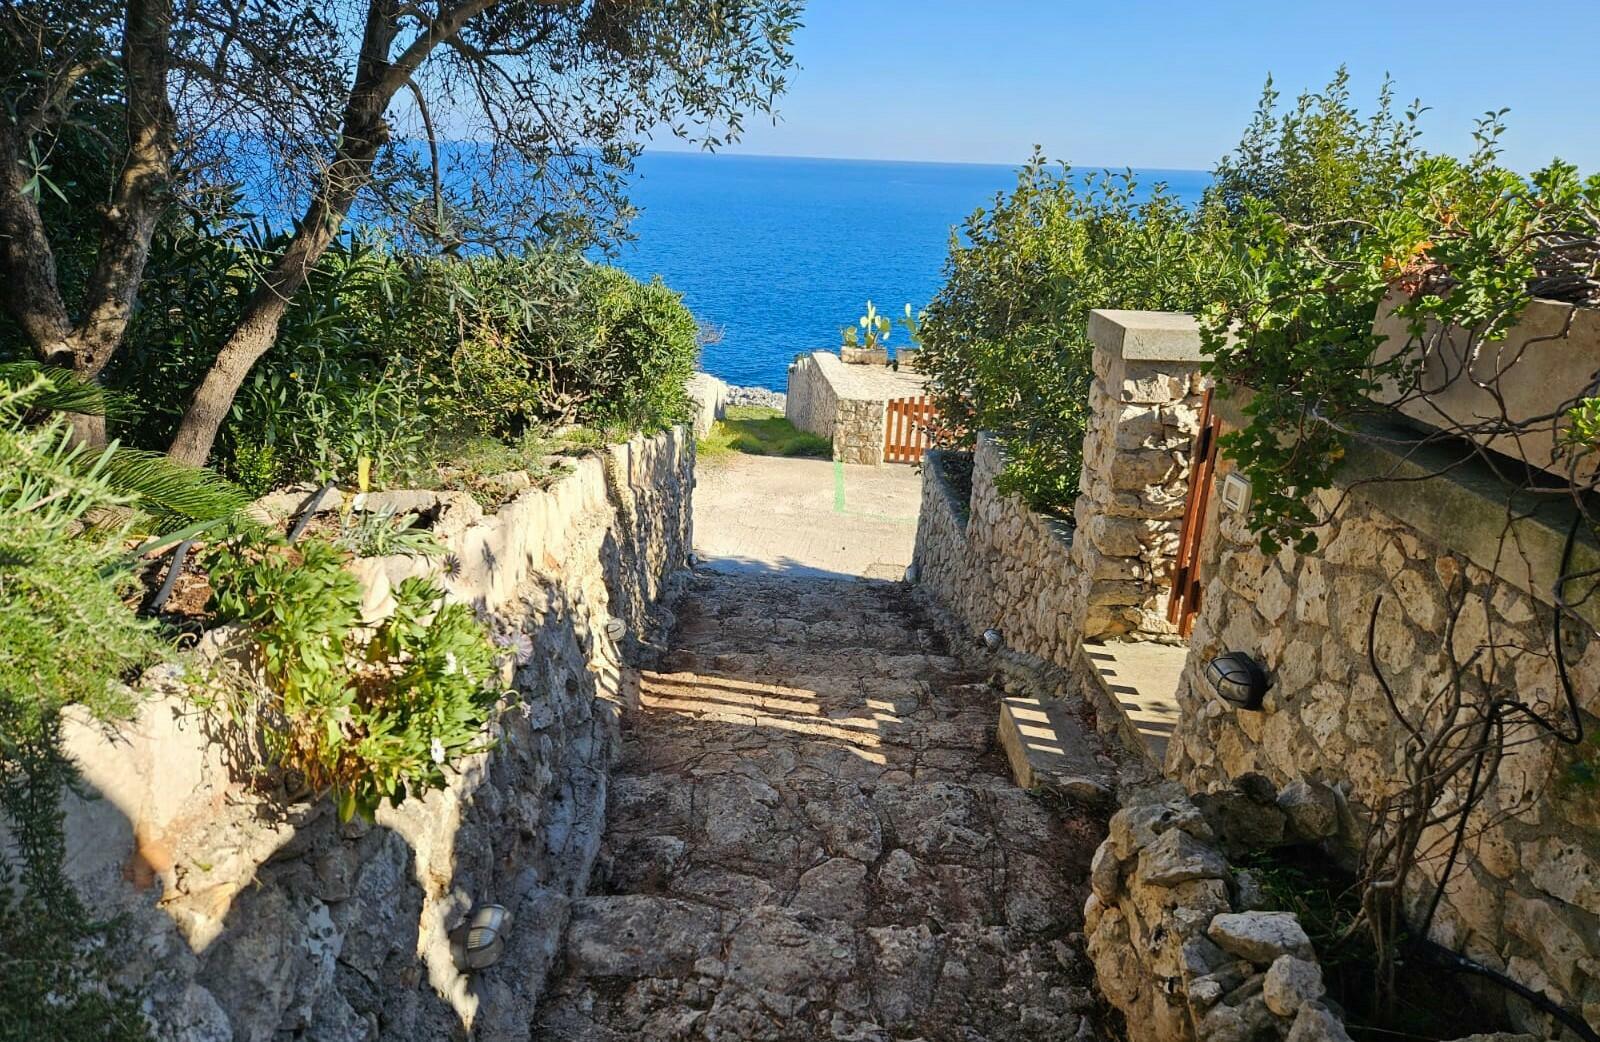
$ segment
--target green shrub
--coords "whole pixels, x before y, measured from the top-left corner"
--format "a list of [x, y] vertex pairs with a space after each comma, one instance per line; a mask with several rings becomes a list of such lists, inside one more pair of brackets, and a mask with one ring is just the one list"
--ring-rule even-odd
[[108, 724], [127, 718], [136, 705], [124, 678], [164, 650], [155, 635], [123, 602], [131, 581], [124, 547], [125, 527], [94, 527], [85, 522], [130, 502], [112, 491], [106, 471], [110, 453], [91, 454], [74, 447], [62, 418], [27, 424], [23, 419], [48, 392], [48, 383], [41, 378], [23, 388], [0, 384], [0, 816], [16, 847], [0, 844], [0, 1039], [142, 1039], [145, 1029], [131, 999], [107, 985], [102, 950], [103, 928], [91, 920], [65, 878], [61, 796], [77, 775], [60, 748], [61, 713], [71, 705]]
[[[510, 256], [420, 261], [367, 242], [340, 243], [331, 249], [286, 315], [277, 344], [246, 379], [222, 433], [219, 458], [230, 477], [257, 492], [289, 480], [349, 479], [364, 456], [380, 486], [401, 472], [414, 472], [441, 444], [479, 433], [514, 441], [530, 431], [576, 423], [623, 431], [659, 429], [688, 417], [684, 387], [697, 358], [696, 324], [676, 293], [570, 254], [544, 251]], [[253, 274], [281, 248], [281, 237], [188, 225], [164, 233], [154, 252], [138, 318], [108, 377], [137, 401], [138, 411], [123, 422], [122, 434], [138, 445], [163, 446], [251, 288]]]
[[646, 285], [613, 268], [585, 264], [568, 257], [536, 254], [512, 258], [482, 258], [430, 268], [428, 327], [418, 338], [438, 344], [451, 360], [452, 382], [438, 393], [434, 406], [474, 420], [479, 431], [513, 438], [536, 426], [584, 425], [621, 431], [656, 431], [689, 417], [685, 386], [698, 358], [697, 325], [678, 295], [656, 281]]
[[1021, 170], [1015, 189], [969, 217], [951, 244], [945, 283], [927, 309], [920, 326], [919, 368], [931, 376], [936, 401], [946, 424], [961, 431], [966, 445], [982, 430], [994, 431], [1006, 440], [1012, 461], [1000, 479], [1002, 488], [1022, 494], [1034, 508], [1068, 513], [1078, 490], [1083, 435], [1088, 414], [1091, 349], [1085, 333], [1088, 312], [1095, 308], [1191, 309], [1210, 300], [1208, 266], [1201, 263], [1196, 218], [1159, 184], [1144, 203], [1135, 202], [1136, 184], [1131, 174], [1102, 176], [1087, 183], [1066, 167], [1052, 171], [1038, 154]]
[[1022, 495], [1036, 508], [1068, 513], [1078, 489], [1092, 355], [1085, 333], [1088, 311], [1098, 308], [1200, 311], [1246, 297], [1260, 287], [1249, 273], [1279, 246], [1288, 227], [1331, 250], [1352, 239], [1352, 222], [1379, 212], [1416, 160], [1415, 108], [1399, 114], [1386, 84], [1373, 115], [1363, 120], [1350, 104], [1347, 74], [1341, 69], [1325, 89], [1302, 94], [1290, 110], [1280, 114], [1270, 80], [1238, 148], [1220, 162], [1202, 203], [1187, 209], [1159, 185], [1140, 203], [1132, 175], [1104, 175], [1086, 184], [1069, 170], [1049, 171], [1038, 155], [1021, 171], [1016, 189], [973, 214], [952, 241], [945, 284], [928, 308], [920, 333], [923, 348], [919, 366], [933, 378], [935, 398], [947, 422], [968, 445], [979, 430], [992, 430], [1006, 439], [1011, 459], [999, 485]]
[[384, 800], [397, 804], [408, 796], [444, 786], [450, 762], [484, 748], [482, 728], [498, 696], [496, 654], [483, 626], [466, 605], [443, 603], [443, 591], [431, 582], [411, 577], [394, 588], [394, 613], [371, 630], [361, 626], [362, 589], [347, 567], [350, 552], [330, 541], [310, 538], [292, 546], [275, 537], [258, 536], [217, 546], [204, 559], [213, 587], [212, 607], [219, 619], [249, 626], [267, 689], [239, 707], [256, 717], [274, 764], [297, 775], [311, 791], [333, 793], [342, 820], [358, 813], [370, 819]]

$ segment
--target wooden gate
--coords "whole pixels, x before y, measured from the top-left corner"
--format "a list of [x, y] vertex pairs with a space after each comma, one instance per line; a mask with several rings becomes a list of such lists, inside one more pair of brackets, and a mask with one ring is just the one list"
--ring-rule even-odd
[[1201, 589], [1200, 575], [1201, 551], [1210, 495], [1214, 477], [1221, 422], [1212, 415], [1212, 391], [1208, 389], [1205, 394], [1199, 428], [1193, 445], [1183, 524], [1168, 606], [1167, 619], [1176, 625], [1181, 636], [1189, 636], [1200, 605]]
[[892, 463], [919, 463], [927, 450], [933, 443], [932, 432], [937, 415], [933, 402], [926, 396], [890, 399], [886, 404], [885, 425], [884, 462]]

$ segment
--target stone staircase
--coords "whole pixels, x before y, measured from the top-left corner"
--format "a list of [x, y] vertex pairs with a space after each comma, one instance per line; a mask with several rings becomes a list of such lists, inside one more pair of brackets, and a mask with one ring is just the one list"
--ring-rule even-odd
[[561, 959], [534, 1026], [534, 1038], [565, 1042], [707, 1039], [1011, 1042], [1093, 1038], [1094, 1001], [1080, 933], [1088, 863], [1104, 823], [1068, 801], [1017, 789], [993, 740], [1001, 694], [977, 671], [950, 654], [905, 587], [892, 583], [699, 574], [680, 603], [671, 649], [639, 681], [639, 708], [627, 723], [623, 759], [612, 779], [602, 861], [591, 895], [575, 903]]

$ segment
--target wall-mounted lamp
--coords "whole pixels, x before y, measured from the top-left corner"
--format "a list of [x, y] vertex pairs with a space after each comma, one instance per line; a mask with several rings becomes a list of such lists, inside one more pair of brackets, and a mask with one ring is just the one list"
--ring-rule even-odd
[[1244, 710], [1259, 711], [1272, 682], [1260, 665], [1246, 653], [1229, 651], [1211, 660], [1205, 667], [1205, 676], [1222, 699]]
[[1002, 646], [1002, 636], [998, 630], [992, 629], [987, 629], [982, 634], [981, 639], [983, 646], [990, 651], [996, 651]]
[[484, 904], [475, 909], [465, 922], [453, 930], [450, 937], [453, 957], [458, 968], [464, 972], [486, 968], [500, 960], [506, 944], [506, 934], [512, 923], [511, 913], [503, 906], [496, 904]]

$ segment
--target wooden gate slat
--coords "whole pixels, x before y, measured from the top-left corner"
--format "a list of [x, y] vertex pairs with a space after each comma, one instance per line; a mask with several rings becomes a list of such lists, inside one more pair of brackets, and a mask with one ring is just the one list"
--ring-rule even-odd
[[1176, 625], [1180, 635], [1186, 637], [1191, 633], [1201, 596], [1200, 567], [1206, 517], [1214, 475], [1221, 424], [1212, 413], [1212, 391], [1208, 389], [1204, 398], [1199, 427], [1191, 453], [1189, 485], [1167, 612], [1168, 621]]
[[918, 463], [933, 443], [931, 434], [936, 418], [936, 410], [930, 398], [925, 395], [890, 400], [886, 403], [884, 455], [885, 462], [904, 463]]

